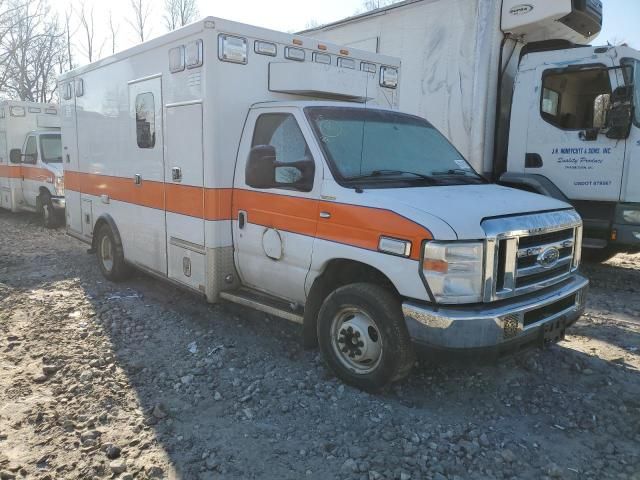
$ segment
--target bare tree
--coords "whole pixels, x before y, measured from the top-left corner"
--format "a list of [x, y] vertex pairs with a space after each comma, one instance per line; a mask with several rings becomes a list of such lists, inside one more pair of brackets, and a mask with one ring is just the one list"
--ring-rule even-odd
[[83, 31], [85, 43], [81, 47], [84, 51], [84, 53], [90, 63], [99, 58], [101, 55], [102, 50], [104, 46], [104, 39], [102, 44], [98, 46], [95, 41], [94, 9], [92, 5], [91, 8], [87, 9], [84, 0], [80, 4], [80, 8], [78, 12], [78, 16], [80, 24], [80, 27]]
[[130, 4], [134, 13], [134, 20], [127, 20], [128, 22], [133, 28], [141, 42], [144, 42], [148, 32], [146, 30], [149, 16], [151, 12], [151, 3], [149, 3], [145, 0], [130, 0]]
[[166, 26], [169, 31], [171, 31], [186, 25], [196, 20], [199, 14], [196, 2], [196, 0], [165, 0], [165, 13], [164, 17]]
[[65, 13], [65, 39], [66, 55], [68, 63], [68, 69], [71, 70], [75, 67], [73, 65], [72, 44], [72, 37], [76, 33], [71, 31], [72, 8], [69, 8]]
[[109, 14], [109, 26], [111, 42], [111, 54], [115, 54], [116, 50], [116, 37], [118, 33], [119, 29], [120, 28], [116, 28], [113, 22], [112, 12], [110, 9]]
[[373, 10], [387, 6], [396, 3], [401, 0], [363, 0], [362, 8], [365, 12]]
[[27, 2], [20, 0], [8, 0], [7, 5], [12, 11], [13, 24], [4, 37], [0, 45], [0, 49], [7, 58], [3, 70], [6, 77], [3, 89], [9, 96], [23, 100], [46, 102], [51, 101], [56, 91], [56, 68], [61, 62], [65, 55], [64, 30], [60, 24], [57, 15], [53, 14], [45, 0], [34, 0]]
[[308, 30], [316, 28], [320, 26], [320, 22], [316, 19], [314, 18], [312, 18], [308, 20], [305, 25], [305, 30]]

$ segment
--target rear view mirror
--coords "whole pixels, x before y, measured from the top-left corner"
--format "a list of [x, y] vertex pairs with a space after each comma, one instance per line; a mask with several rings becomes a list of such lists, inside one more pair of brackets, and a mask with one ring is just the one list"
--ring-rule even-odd
[[606, 126], [607, 118], [607, 114], [611, 107], [611, 94], [602, 94], [596, 97], [594, 104], [593, 123], [593, 128], [600, 130], [604, 129]]
[[11, 149], [10, 152], [10, 162], [14, 164], [18, 164], [21, 163], [22, 159], [22, 154], [20, 149]]
[[630, 134], [633, 116], [633, 86], [618, 87], [613, 93], [611, 100], [611, 105], [606, 123], [607, 129], [606, 136], [611, 139], [627, 139]]

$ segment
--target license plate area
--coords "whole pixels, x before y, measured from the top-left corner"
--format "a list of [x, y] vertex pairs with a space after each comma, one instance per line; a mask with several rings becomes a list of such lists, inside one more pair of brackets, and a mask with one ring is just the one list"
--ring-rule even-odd
[[543, 326], [542, 345], [544, 347], [549, 346], [564, 340], [566, 330], [569, 326], [569, 322], [566, 315], [564, 315], [548, 323]]

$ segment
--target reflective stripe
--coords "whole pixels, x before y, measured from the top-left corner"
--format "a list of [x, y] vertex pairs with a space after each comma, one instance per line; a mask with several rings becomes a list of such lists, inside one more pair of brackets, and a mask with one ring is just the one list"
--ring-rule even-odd
[[[389, 210], [365, 206], [345, 204], [301, 197], [242, 189], [218, 188], [205, 188], [147, 180], [143, 179], [141, 185], [135, 185], [133, 179], [102, 175], [65, 171], [65, 189], [98, 196], [107, 195], [113, 200], [164, 210], [171, 212], [209, 220], [229, 220], [237, 217], [239, 211], [247, 212], [247, 221], [254, 224], [376, 251], [381, 236], [411, 241], [411, 259], [419, 260], [422, 240], [434, 238], [427, 229], [411, 220]], [[330, 213], [329, 218], [320, 218], [320, 211]]]
[[18, 178], [53, 183], [55, 176], [50, 170], [44, 168], [21, 165], [0, 165], [0, 177], [9, 178]]

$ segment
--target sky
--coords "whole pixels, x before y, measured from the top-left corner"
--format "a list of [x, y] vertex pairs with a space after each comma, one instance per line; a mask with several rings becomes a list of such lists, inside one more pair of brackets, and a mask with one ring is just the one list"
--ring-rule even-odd
[[[282, 31], [297, 31], [309, 26], [309, 22], [326, 23], [352, 15], [362, 8], [363, 0], [198, 0], [200, 16], [215, 16]], [[630, 46], [640, 49], [640, 0], [603, 0], [605, 20], [602, 33], [593, 43], [604, 44], [608, 41], [626, 41]], [[108, 38], [107, 20], [110, 10], [118, 26], [117, 50], [122, 50], [136, 43], [135, 33], [125, 19], [131, 18], [130, 0], [84, 0], [87, 10], [93, 6], [96, 25], [96, 38]], [[154, 37], [167, 32], [162, 19], [164, 0], [148, 0], [153, 5], [149, 37]], [[64, 17], [64, 12], [73, 4], [77, 9], [82, 0], [49, 0], [51, 6]], [[111, 54], [109, 42], [105, 42], [101, 57]], [[83, 63], [83, 54], [81, 46], [76, 63]]]

